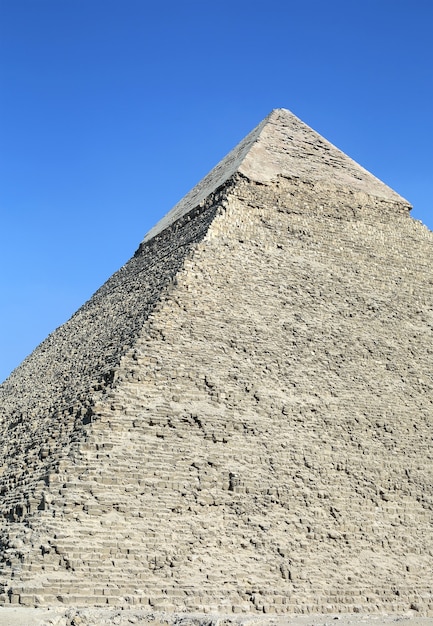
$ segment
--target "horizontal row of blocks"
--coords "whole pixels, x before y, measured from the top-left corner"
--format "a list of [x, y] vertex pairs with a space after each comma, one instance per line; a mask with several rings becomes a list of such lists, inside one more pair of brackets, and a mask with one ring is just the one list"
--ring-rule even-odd
[[83, 606], [93, 606], [97, 607], [112, 606], [140, 606], [147, 607], [151, 610], [159, 610], [176, 612], [183, 611], [249, 613], [299, 614], [320, 613], [365, 613], [384, 612], [398, 614], [403, 614], [412, 609], [422, 615], [433, 616], [433, 600], [427, 603], [421, 603], [416, 600], [412, 602], [402, 602], [388, 601], [378, 602], [376, 598], [369, 601], [361, 597], [355, 604], [352, 597], [317, 598], [313, 603], [309, 597], [295, 603], [287, 601], [283, 598], [264, 598], [251, 602], [241, 601], [237, 598], [228, 598], [221, 601], [215, 598], [192, 599], [189, 601], [185, 598], [180, 602], [165, 596], [154, 597], [125, 595], [124, 597], [114, 596], [83, 595], [79, 594], [62, 595], [25, 593], [23, 594], [13, 594], [7, 598], [0, 595], [0, 605], [38, 606], [42, 604], [51, 606], [62, 605], [78, 607]]

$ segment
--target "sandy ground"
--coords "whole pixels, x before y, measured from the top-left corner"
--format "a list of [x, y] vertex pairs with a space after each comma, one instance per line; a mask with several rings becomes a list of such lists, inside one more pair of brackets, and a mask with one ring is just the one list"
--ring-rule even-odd
[[347, 614], [307, 615], [261, 617], [244, 615], [240, 616], [152, 613], [137, 609], [98, 609], [94, 608], [78, 609], [50, 608], [0, 607], [0, 626], [99, 626], [107, 625], [126, 626], [132, 624], [147, 624], [153, 626], [363, 626], [386, 626], [392, 624], [398, 626], [433, 626], [433, 617], [419, 617], [415, 615], [387, 615]]

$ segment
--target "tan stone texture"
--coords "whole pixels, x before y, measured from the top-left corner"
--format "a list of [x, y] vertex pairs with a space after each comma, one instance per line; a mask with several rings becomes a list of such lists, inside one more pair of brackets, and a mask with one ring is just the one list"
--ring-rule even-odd
[[147, 236], [133, 257], [64, 325], [47, 338], [0, 387], [1, 424], [4, 435], [0, 459], [1, 529], [0, 599], [7, 605], [145, 606], [151, 610], [238, 613], [411, 612], [433, 616], [432, 465], [433, 359], [433, 233], [409, 216], [409, 204], [286, 111], [277, 109]]

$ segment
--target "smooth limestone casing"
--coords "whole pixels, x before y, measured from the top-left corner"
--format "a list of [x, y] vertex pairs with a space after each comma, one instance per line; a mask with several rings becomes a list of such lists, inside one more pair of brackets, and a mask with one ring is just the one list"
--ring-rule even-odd
[[[380, 188], [358, 189], [316, 176], [311, 179], [274, 174], [268, 182], [251, 179], [238, 170], [200, 201], [199, 207], [179, 212], [142, 244], [134, 257], [65, 325], [48, 338], [0, 388], [3, 395], [5, 446], [2, 488], [3, 601], [24, 604], [143, 604], [151, 609], [249, 612], [408, 611], [432, 614], [432, 338], [433, 318], [431, 257], [433, 234], [409, 216], [406, 201]], [[255, 147], [263, 154], [260, 143], [266, 125], [262, 126]], [[272, 119], [291, 121], [284, 113], [275, 112]]]

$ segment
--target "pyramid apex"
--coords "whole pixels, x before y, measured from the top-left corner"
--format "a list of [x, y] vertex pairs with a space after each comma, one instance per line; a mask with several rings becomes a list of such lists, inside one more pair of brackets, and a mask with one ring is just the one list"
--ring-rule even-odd
[[331, 183], [338, 187], [344, 187], [394, 202], [404, 203], [410, 209], [409, 203], [386, 185], [321, 136], [287, 109], [277, 107], [207, 174], [145, 237], [143, 243], [149, 240], [184, 215], [195, 208], [207, 197], [227, 181], [236, 173], [240, 173], [252, 181], [264, 184], [268, 184], [279, 177], [292, 178], [315, 183]]

